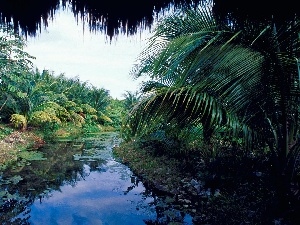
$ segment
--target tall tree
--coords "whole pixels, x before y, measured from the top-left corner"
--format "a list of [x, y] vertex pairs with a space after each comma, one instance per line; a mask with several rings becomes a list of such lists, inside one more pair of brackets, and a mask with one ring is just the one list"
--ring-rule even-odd
[[24, 38], [14, 33], [12, 28], [9, 26], [0, 26], [0, 101], [1, 109], [0, 113], [3, 119], [7, 119], [9, 115], [6, 114], [4, 108], [9, 109], [13, 113], [19, 110], [19, 107], [15, 99], [27, 97], [26, 96], [27, 89], [30, 85], [30, 81], [29, 77], [31, 76], [32, 63], [31, 60], [35, 58], [24, 51], [24, 49], [26, 43]]

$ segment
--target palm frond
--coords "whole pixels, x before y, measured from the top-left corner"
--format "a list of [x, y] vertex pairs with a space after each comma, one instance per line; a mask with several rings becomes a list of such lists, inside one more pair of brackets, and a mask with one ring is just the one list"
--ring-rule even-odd
[[147, 133], [151, 133], [158, 124], [164, 123], [165, 125], [172, 124], [178, 124], [178, 126], [182, 128], [190, 126], [197, 126], [200, 124], [208, 124], [214, 131], [216, 127], [222, 127], [232, 135], [239, 136], [243, 130], [247, 135], [251, 132], [251, 128], [246, 128], [246, 124], [241, 130], [240, 122], [237, 115], [230, 114], [224, 110], [224, 107], [211, 96], [204, 92], [201, 92], [197, 89], [190, 87], [183, 87], [181, 88], [167, 88], [161, 89], [157, 92], [149, 97], [143, 99], [131, 112], [127, 122], [130, 126], [134, 134], [143, 135]]

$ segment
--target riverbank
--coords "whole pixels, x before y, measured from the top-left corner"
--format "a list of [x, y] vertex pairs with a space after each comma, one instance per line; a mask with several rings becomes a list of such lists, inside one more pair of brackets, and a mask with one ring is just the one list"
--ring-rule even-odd
[[30, 150], [34, 150], [40, 148], [45, 142], [42, 137], [42, 136], [37, 134], [37, 132], [29, 131], [21, 131], [13, 129], [6, 125], [1, 124], [0, 127], [0, 166], [1, 164], [0, 170], [5, 168], [8, 164], [12, 163], [18, 160], [19, 155], [24, 151]]
[[[21, 159], [27, 160], [31, 158], [31, 156], [35, 158], [38, 155], [33, 152], [37, 150], [44, 145], [48, 141], [54, 142], [57, 140], [71, 140], [76, 139], [89, 134], [89, 132], [85, 131], [81, 127], [70, 124], [61, 127], [57, 130], [53, 131], [43, 131], [40, 129], [31, 127], [26, 130], [20, 130], [14, 128], [9, 124], [0, 123], [0, 171], [4, 169], [9, 165]], [[113, 127], [107, 126], [101, 126], [101, 132], [107, 132], [114, 131]]]
[[[262, 155], [241, 155], [237, 152], [228, 151], [224, 151], [220, 157], [216, 157], [213, 161], [210, 157], [204, 157], [197, 152], [191, 152], [186, 157], [181, 157], [163, 154], [157, 154], [156, 147], [153, 143], [127, 142], [114, 147], [113, 151], [116, 157], [123, 163], [129, 166], [131, 169], [147, 187], [161, 193], [169, 199], [166, 200], [193, 217], [194, 224], [216, 224], [223, 225], [246, 224], [270, 224], [291, 225], [298, 224], [289, 221], [291, 211], [275, 216], [277, 204], [278, 202], [274, 185], [275, 178], [270, 175], [268, 168], [268, 160]], [[42, 136], [33, 130], [27, 131], [18, 131], [13, 129], [8, 126], [1, 126], [0, 141], [0, 163], [2, 170], [7, 165], [16, 161], [21, 157], [24, 157], [24, 153], [33, 152], [45, 143]]]
[[0, 124], [0, 171], [6, 168], [7, 166], [16, 162], [19, 160], [30, 160], [33, 156], [34, 160], [39, 154], [34, 153], [48, 141], [55, 141], [56, 138], [61, 139], [73, 139], [79, 136], [82, 132], [79, 127], [71, 126], [62, 127], [53, 133], [49, 132], [46, 134], [37, 128], [30, 128], [26, 130], [21, 130], [13, 128], [10, 124]]
[[114, 148], [114, 153], [123, 163], [128, 165], [131, 169], [142, 181], [146, 185], [169, 196], [169, 200], [176, 204], [187, 213], [193, 216], [193, 222], [196, 224], [217, 224], [221, 225], [248, 224], [283, 224], [287, 225], [296, 224], [289, 220], [294, 216], [289, 212], [277, 213], [278, 201], [274, 184], [275, 179], [270, 175], [266, 159], [261, 156], [256, 156], [257, 158], [252, 158], [255, 156], [240, 155], [231, 151], [225, 152], [214, 160], [209, 158], [204, 158], [191, 153], [190, 157], [184, 158], [153, 154], [153, 146], [146, 146], [136, 142], [128, 142]]

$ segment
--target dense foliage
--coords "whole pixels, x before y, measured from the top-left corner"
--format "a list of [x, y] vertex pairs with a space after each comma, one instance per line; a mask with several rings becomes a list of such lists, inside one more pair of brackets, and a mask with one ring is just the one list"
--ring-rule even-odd
[[[0, 113], [2, 121], [11, 123], [15, 128], [24, 129], [33, 126], [53, 132], [67, 124], [82, 128], [86, 132], [97, 132], [100, 125], [121, 129], [123, 140], [133, 142], [152, 156], [165, 156], [182, 160], [182, 165], [188, 167], [189, 163], [197, 166], [185, 170], [194, 172], [199, 179], [212, 178], [205, 188], [219, 187], [223, 197], [207, 200], [215, 203], [220, 202], [215, 209], [216, 215], [211, 216], [212, 221], [220, 223], [224, 215], [230, 212], [236, 223], [241, 224], [232, 211], [245, 207], [240, 213], [247, 218], [251, 213], [256, 215], [255, 221], [259, 221], [268, 207], [269, 212], [275, 209], [277, 214], [274, 223], [279, 223], [283, 217], [292, 224], [298, 222], [290, 216], [299, 214], [300, 172], [299, 109], [300, 67], [300, 23], [296, 8], [293, 4], [277, 3], [260, 6], [257, 1], [238, 3], [234, 1], [208, 1], [198, 7], [179, 10], [159, 22], [147, 47], [140, 55], [137, 66], [132, 70], [134, 77], [147, 76], [151, 79], [144, 84], [140, 94], [127, 92], [123, 101], [112, 100], [106, 90], [96, 88], [75, 78], [69, 79], [62, 75], [56, 76], [48, 71], [32, 71], [30, 60], [34, 58], [23, 51], [24, 41], [18, 36], [2, 28], [0, 74], [1, 78]], [[88, 9], [90, 18], [94, 19], [90, 25], [96, 27], [99, 23], [93, 5], [82, 1], [74, 1], [73, 7], [77, 14]], [[115, 30], [108, 30], [109, 35], [114, 34]], [[252, 213], [257, 205], [260, 211]], [[245, 205], [236, 204], [243, 200]]]
[[[132, 110], [127, 119], [127, 133], [133, 139], [161, 142], [165, 143], [165, 147], [159, 149], [162, 153], [167, 151], [177, 151], [184, 152], [188, 155], [195, 150], [205, 159], [206, 155], [212, 161], [229, 150], [238, 157], [237, 151], [248, 157], [266, 157], [268, 175], [272, 177], [277, 188], [278, 206], [284, 213], [289, 207], [293, 212], [298, 203], [300, 169], [299, 114], [299, 93], [300, 21], [296, 14], [285, 20], [280, 20], [277, 14], [270, 14], [264, 18], [253, 18], [252, 14], [243, 15], [240, 11], [233, 14], [214, 14], [211, 5], [203, 5], [196, 9], [189, 8], [175, 13], [161, 20], [153, 33], [148, 45], [139, 57], [139, 62], [132, 72], [136, 77], [147, 76], [151, 79], [145, 83], [142, 90], [142, 98]], [[228, 160], [228, 167], [232, 166]], [[295, 204], [291, 208], [291, 201]]]
[[98, 88], [86, 82], [80, 81], [78, 77], [68, 78], [63, 74], [56, 75], [52, 72], [45, 70], [41, 72], [33, 67], [32, 61], [35, 58], [24, 51], [25, 41], [22, 37], [14, 33], [11, 27], [2, 26], [0, 33], [0, 77], [1, 81], [0, 88], [0, 113], [1, 121], [5, 123], [10, 123], [16, 128], [22, 130], [29, 128], [37, 128], [42, 130], [46, 133], [48, 137], [54, 135], [56, 131], [67, 126], [82, 130], [85, 133], [98, 132], [107, 129], [121, 129], [121, 117], [125, 112], [123, 109], [123, 101], [119, 100], [115, 100], [109, 95], [109, 91], [102, 88]]

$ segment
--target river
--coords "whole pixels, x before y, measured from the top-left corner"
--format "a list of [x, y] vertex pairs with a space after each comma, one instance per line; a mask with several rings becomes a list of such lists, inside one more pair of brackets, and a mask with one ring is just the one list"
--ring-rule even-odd
[[173, 224], [192, 224], [192, 217], [177, 209], [173, 202], [168, 200], [168, 196], [160, 195], [154, 191], [147, 188], [130, 169], [115, 158], [112, 152], [113, 146], [121, 143], [117, 133], [103, 133], [96, 136], [87, 138], [81, 141], [64, 141], [46, 144], [40, 151], [44, 154], [40, 157], [36, 156], [29, 161], [21, 160], [18, 164], [7, 170], [2, 174], [0, 181], [2, 199], [1, 204], [0, 218], [3, 225], [10, 224], [21, 224], [66, 225], [70, 224], [105, 225]]

